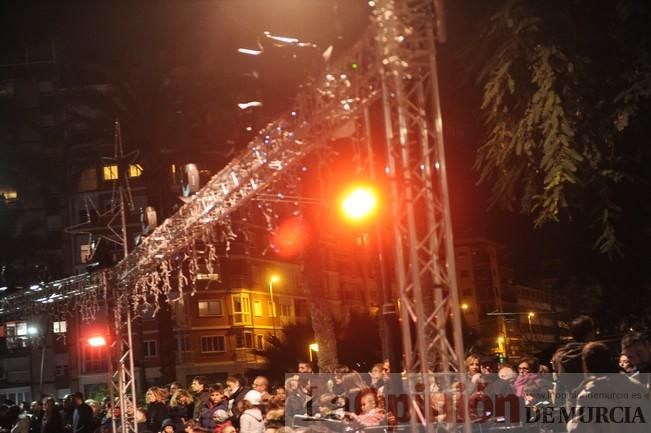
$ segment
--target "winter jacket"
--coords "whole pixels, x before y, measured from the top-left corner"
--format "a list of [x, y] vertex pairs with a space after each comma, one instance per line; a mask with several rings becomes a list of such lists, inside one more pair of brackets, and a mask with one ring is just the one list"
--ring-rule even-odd
[[214, 406], [209, 400], [206, 404], [205, 403], [199, 412], [198, 422], [200, 427], [205, 428], [211, 431], [215, 429], [217, 423], [215, 421], [213, 417], [214, 413], [218, 410], [221, 409], [227, 412], [228, 410], [228, 404], [226, 399], [220, 403]]
[[169, 414], [169, 410], [167, 406], [161, 402], [157, 401], [152, 403], [147, 404], [146, 408], [148, 429], [153, 432], [159, 432], [162, 426], [162, 422], [167, 418]]
[[263, 418], [262, 414], [259, 408], [252, 408], [244, 411], [240, 417], [240, 426], [239, 433], [264, 433], [265, 429]]

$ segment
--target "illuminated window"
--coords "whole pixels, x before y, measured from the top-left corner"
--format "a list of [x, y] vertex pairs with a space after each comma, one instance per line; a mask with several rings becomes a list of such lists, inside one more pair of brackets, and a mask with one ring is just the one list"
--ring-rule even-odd
[[103, 167], [103, 179], [106, 180], [114, 180], [118, 179], [118, 166], [116, 165], [109, 165]]
[[254, 301], [254, 315], [257, 317], [262, 317], [262, 305], [261, 301]]
[[198, 309], [199, 317], [223, 316], [223, 304], [222, 300], [211, 300], [207, 301], [198, 301]]
[[91, 256], [92, 252], [91, 245], [87, 244], [83, 244], [81, 245], [80, 246], [80, 263], [87, 263], [89, 260]]
[[276, 312], [275, 303], [276, 302], [268, 301], [268, 305], [269, 317], [276, 317]]
[[239, 294], [237, 295], [232, 295], [233, 311], [233, 320], [234, 324], [251, 323], [251, 312], [249, 294]]
[[4, 185], [0, 185], [0, 201], [3, 201], [7, 203], [7, 204], [11, 203], [15, 203], [17, 201], [18, 195], [16, 189], [12, 187]]
[[65, 321], [54, 321], [53, 324], [53, 332], [56, 334], [62, 334], [67, 332], [67, 322]]
[[139, 164], [130, 164], [129, 167], [129, 177], [133, 178], [134, 177], [138, 177], [142, 175], [143, 169], [141, 165]]
[[264, 340], [262, 335], [256, 335], [256, 349], [261, 351], [264, 350]]

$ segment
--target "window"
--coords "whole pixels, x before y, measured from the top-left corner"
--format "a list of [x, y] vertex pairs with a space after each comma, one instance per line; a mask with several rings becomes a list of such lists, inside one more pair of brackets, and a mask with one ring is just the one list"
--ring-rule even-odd
[[309, 317], [309, 306], [306, 300], [304, 300], [296, 299], [294, 303], [296, 317]]
[[269, 317], [276, 317], [275, 304], [274, 302], [270, 301], [268, 301], [268, 307]]
[[264, 339], [262, 335], [256, 335], [256, 349], [261, 351], [264, 350]]
[[80, 245], [80, 263], [87, 263], [91, 257], [92, 253], [91, 245], [89, 244], [84, 244]]
[[103, 167], [103, 179], [106, 180], [114, 180], [118, 179], [118, 166], [116, 165], [108, 165]]
[[94, 191], [98, 189], [97, 172], [95, 168], [90, 168], [82, 171], [79, 179], [78, 186], [78, 192]]
[[181, 335], [176, 337], [176, 348], [177, 352], [182, 352], [191, 351], [190, 335]]
[[201, 352], [204, 353], [225, 352], [225, 336], [205, 336], [201, 338]]
[[251, 319], [250, 299], [248, 294], [240, 294], [238, 295], [232, 295], [233, 311], [233, 321], [235, 324], [250, 323]]
[[207, 300], [205, 301], [198, 301], [198, 311], [199, 317], [206, 317], [223, 316], [223, 300]]
[[67, 375], [68, 365], [56, 365], [55, 369], [55, 373], [57, 377], [62, 377]]
[[254, 302], [254, 315], [257, 317], [262, 317], [262, 302], [257, 300], [255, 301]]
[[58, 334], [62, 334], [67, 332], [67, 322], [65, 321], [57, 321], [53, 322], [53, 333]]
[[236, 348], [240, 349], [243, 348], [253, 348], [253, 334], [250, 332], [240, 332], [236, 334]]
[[158, 356], [157, 349], [157, 341], [155, 340], [146, 340], [143, 342], [144, 346], [144, 357], [154, 357]]
[[83, 359], [83, 373], [96, 373], [105, 372], [107, 369], [107, 362], [106, 347], [93, 347], [85, 346], [82, 353]]
[[142, 165], [138, 164], [131, 164], [130, 163], [129, 168], [128, 176], [132, 178], [135, 177], [140, 177], [143, 171]]
[[281, 303], [280, 304], [280, 316], [288, 317], [291, 316], [291, 307], [289, 304]]

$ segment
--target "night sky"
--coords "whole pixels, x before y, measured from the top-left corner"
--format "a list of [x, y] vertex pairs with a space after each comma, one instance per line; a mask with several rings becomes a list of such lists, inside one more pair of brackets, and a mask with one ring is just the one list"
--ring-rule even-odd
[[[249, 96], [248, 82], [240, 76], [251, 67], [250, 61], [235, 53], [238, 47], [255, 48], [264, 31], [289, 36], [316, 43], [320, 50], [331, 44], [335, 46], [335, 55], [357, 39], [366, 26], [369, 7], [366, 1], [352, 0], [246, 0], [216, 1], [78, 2], [4, 3], [2, 7], [1, 39], [5, 58], [17, 54], [11, 52], [25, 38], [53, 35], [61, 49], [58, 53], [63, 66], [62, 85], [98, 82], [111, 75], [112, 69], [146, 68], [155, 63], [204, 72], [226, 90], [236, 89], [235, 96]], [[476, 58], [473, 49], [486, 26], [486, 19], [496, 2], [448, 1], [448, 42], [440, 48], [439, 67], [454, 224], [456, 237], [482, 236], [506, 243], [513, 253], [517, 274], [523, 279], [571, 267], [577, 273], [588, 272], [596, 266], [605, 266], [602, 276], [618, 269], [622, 261], [609, 261], [592, 249], [590, 239], [566, 221], [534, 231], [530, 218], [495, 209], [488, 211], [489, 185], [476, 186], [478, 175], [472, 168], [477, 148], [484, 138], [483, 117], [480, 111], [481, 89], [476, 82]], [[271, 54], [255, 67], [260, 69], [266, 116], [272, 117], [287, 107], [296, 88], [310, 69], [313, 54], [269, 47]], [[229, 121], [234, 119], [231, 95], [214, 104], [224, 112], [212, 134], [217, 141], [179, 131], [176, 140], [186, 137], [184, 148], [198, 151], [215, 146], [229, 147], [229, 140], [243, 141], [245, 137]], [[635, 264], [642, 264], [649, 256], [633, 258]]]

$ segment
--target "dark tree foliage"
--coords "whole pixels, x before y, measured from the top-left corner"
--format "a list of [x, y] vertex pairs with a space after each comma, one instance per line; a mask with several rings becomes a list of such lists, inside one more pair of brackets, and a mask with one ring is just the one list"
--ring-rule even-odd
[[280, 382], [284, 381], [285, 375], [297, 371], [297, 366], [299, 361], [308, 359], [308, 345], [314, 341], [314, 333], [309, 325], [292, 324], [285, 327], [275, 335], [267, 335], [265, 338], [265, 350], [261, 351], [255, 351], [255, 353], [266, 358], [268, 361], [266, 372], [269, 378], [274, 382]]
[[382, 355], [381, 344], [379, 334], [379, 322], [378, 317], [365, 313], [352, 313], [350, 319], [347, 324], [339, 329], [337, 333], [337, 346], [339, 362], [361, 372], [365, 372], [369, 371], [374, 363], [382, 362]]
[[648, 145], [649, 101], [651, 94], [651, 64], [648, 27], [651, 16], [651, 7], [648, 2], [628, 1], [557, 1], [510, 0], [499, 2], [483, 40], [483, 64], [479, 79], [483, 89], [483, 108], [488, 134], [478, 153], [476, 167], [480, 174], [480, 181], [492, 185], [492, 203], [530, 215], [537, 227], [549, 222], [570, 221], [577, 231], [589, 230], [595, 248], [611, 257], [636, 255], [640, 246], [650, 240], [650, 175], [651, 149]]

